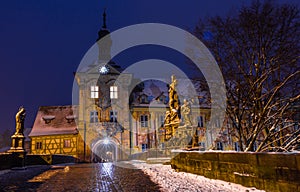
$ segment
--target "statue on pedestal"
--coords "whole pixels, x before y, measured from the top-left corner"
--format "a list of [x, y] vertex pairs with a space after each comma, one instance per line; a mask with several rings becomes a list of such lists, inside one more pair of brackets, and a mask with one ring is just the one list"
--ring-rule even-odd
[[23, 106], [21, 106], [18, 111], [15, 118], [16, 118], [16, 132], [11, 136], [12, 140], [12, 145], [9, 151], [7, 152], [17, 153], [21, 153], [19, 154], [24, 155], [25, 151], [24, 147], [24, 143], [25, 137], [23, 133], [24, 129], [24, 124], [26, 113], [24, 112], [26, 112]]
[[[196, 139], [195, 130], [195, 126], [192, 125], [191, 116], [191, 102], [184, 98], [184, 102], [182, 106], [180, 106], [180, 102], [178, 96], [176, 88], [177, 84], [177, 80], [173, 74], [171, 77], [171, 83], [169, 86], [169, 111], [166, 111], [166, 114], [164, 124], [165, 137], [164, 138], [167, 147], [180, 148], [190, 148], [196, 146], [197, 143], [195, 143]], [[184, 125], [180, 127], [180, 120], [181, 116], [183, 119]]]

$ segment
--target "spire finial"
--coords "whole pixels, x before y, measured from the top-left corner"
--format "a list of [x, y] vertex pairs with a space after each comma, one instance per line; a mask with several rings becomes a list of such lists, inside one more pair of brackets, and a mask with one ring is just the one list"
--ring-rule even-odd
[[106, 28], [107, 27], [106, 24], [106, 8], [104, 8], [103, 17], [103, 24], [102, 28]]

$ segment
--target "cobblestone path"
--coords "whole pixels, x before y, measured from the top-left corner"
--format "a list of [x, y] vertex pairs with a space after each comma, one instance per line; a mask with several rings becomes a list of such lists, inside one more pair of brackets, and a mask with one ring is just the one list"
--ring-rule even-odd
[[157, 191], [168, 192], [179, 192], [183, 191], [194, 192], [254, 192], [263, 191], [253, 188], [249, 188], [236, 184], [218, 180], [209, 179], [202, 176], [181, 172], [177, 172], [172, 169], [170, 165], [150, 164], [140, 161], [131, 161], [129, 162], [121, 162], [116, 165], [109, 163], [87, 164], [64, 165], [46, 166], [39, 166], [29, 167], [24, 170], [6, 170], [0, 171], [0, 191], [32, 191], [49, 192], [53, 191], [58, 192], [74, 191], [117, 192], [153, 192]]
[[67, 191], [95, 191], [112, 192], [147, 191], [160, 191], [159, 186], [151, 181], [148, 175], [147, 175], [142, 171], [138, 169], [131, 169], [119, 167], [109, 163], [99, 164], [79, 164], [67, 166], [52, 166], [52, 168], [48, 166], [40, 166], [23, 170], [12, 170], [6, 173], [0, 174], [0, 191]]

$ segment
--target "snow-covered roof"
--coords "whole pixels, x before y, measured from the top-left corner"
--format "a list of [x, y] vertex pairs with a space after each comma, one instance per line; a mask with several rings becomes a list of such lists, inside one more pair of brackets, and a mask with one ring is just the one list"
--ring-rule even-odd
[[64, 134], [74, 134], [78, 133], [77, 126], [75, 120], [76, 116], [73, 116], [75, 115], [77, 110], [77, 106], [73, 106], [70, 105], [66, 106], [43, 106], [39, 108], [34, 124], [34, 125], [29, 135], [30, 136], [55, 135]]
[[[157, 106], [162, 105], [162, 107], [166, 105], [168, 103], [169, 97], [168, 88], [168, 84], [170, 80], [161, 79], [158, 79], [154, 80], [149, 80], [143, 81], [144, 87], [143, 91], [142, 92], [138, 92], [132, 93], [134, 97], [134, 99], [132, 103], [131, 104], [135, 106], [148, 106], [149, 104], [152, 106]], [[192, 99], [196, 100], [197, 97], [199, 99], [193, 103], [196, 105], [200, 104], [201, 107], [209, 107], [210, 105], [208, 101], [208, 95], [209, 97], [208, 91], [204, 90], [203, 82], [199, 80], [181, 79], [177, 79], [178, 83], [176, 89], [177, 87], [177, 92], [179, 96], [179, 99], [183, 100], [184, 99]], [[148, 101], [147, 103], [143, 103], [139, 101], [144, 94], [147, 97]], [[166, 100], [162, 102], [159, 102], [160, 97], [162, 97]]]

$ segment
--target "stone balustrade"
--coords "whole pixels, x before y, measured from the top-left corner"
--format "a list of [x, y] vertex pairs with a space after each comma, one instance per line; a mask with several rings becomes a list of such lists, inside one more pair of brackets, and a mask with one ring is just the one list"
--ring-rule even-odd
[[268, 191], [280, 191], [284, 192], [291, 191], [300, 191], [300, 153], [260, 153], [228, 152], [198, 152], [193, 151], [187, 152], [177, 151], [173, 151], [171, 162], [172, 168], [178, 171], [183, 171], [201, 175], [209, 178], [222, 180], [235, 183], [241, 184], [248, 187], [254, 187]]

